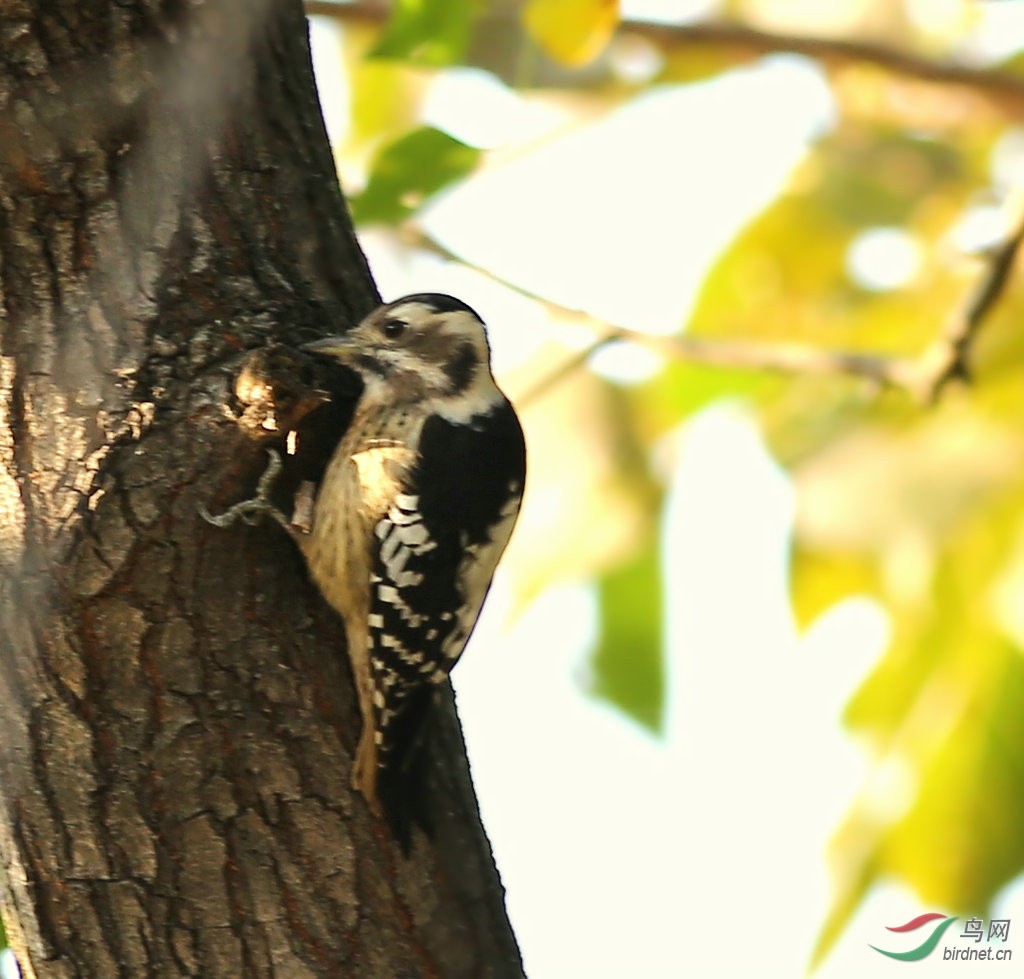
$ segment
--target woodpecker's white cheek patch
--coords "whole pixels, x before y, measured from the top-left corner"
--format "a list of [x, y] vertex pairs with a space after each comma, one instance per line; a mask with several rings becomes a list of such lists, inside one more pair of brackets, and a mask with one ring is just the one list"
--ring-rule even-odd
[[381, 349], [375, 355], [375, 359], [382, 365], [386, 391], [394, 403], [400, 404], [428, 400], [445, 391], [447, 387], [447, 376], [441, 364], [427, 361], [411, 350], [397, 349]]

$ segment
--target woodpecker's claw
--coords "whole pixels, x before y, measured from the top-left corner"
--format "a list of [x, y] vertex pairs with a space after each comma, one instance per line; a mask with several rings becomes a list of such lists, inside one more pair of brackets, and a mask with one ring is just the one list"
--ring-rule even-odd
[[269, 501], [269, 494], [272, 486], [282, 467], [281, 455], [275, 450], [267, 449], [269, 459], [267, 467], [257, 483], [256, 494], [254, 498], [237, 503], [221, 514], [215, 516], [210, 513], [202, 503], [198, 507], [199, 515], [210, 524], [222, 528], [230, 526], [240, 519], [249, 526], [257, 525], [262, 517], [269, 516], [290, 533], [292, 529], [289, 519]]

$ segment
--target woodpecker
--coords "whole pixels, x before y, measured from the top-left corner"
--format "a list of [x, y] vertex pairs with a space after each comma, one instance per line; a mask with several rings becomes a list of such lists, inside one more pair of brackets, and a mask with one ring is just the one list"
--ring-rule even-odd
[[[470, 637], [519, 512], [526, 472], [525, 444], [517, 414], [493, 378], [485, 326], [476, 312], [462, 301], [439, 293], [414, 294], [382, 306], [349, 331], [307, 344], [304, 349], [350, 366], [365, 383], [351, 423], [332, 456], [318, 488], [308, 529], [302, 533], [277, 511], [271, 513], [298, 540], [312, 577], [327, 601], [343, 618], [362, 719], [362, 730], [353, 768], [353, 782], [375, 812], [381, 813], [380, 780], [400, 778], [410, 764], [438, 686], [447, 679]], [[262, 480], [258, 500], [241, 503], [213, 521], [222, 525], [240, 516], [272, 511]]]

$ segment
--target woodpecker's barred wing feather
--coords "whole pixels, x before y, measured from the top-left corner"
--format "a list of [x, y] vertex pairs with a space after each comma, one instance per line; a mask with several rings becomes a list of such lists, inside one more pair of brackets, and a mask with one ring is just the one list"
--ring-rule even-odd
[[423, 424], [417, 463], [387, 513], [377, 522], [371, 583], [368, 650], [374, 682], [374, 705], [380, 766], [398, 773], [408, 767], [408, 755], [416, 746], [409, 743], [409, 732], [419, 730], [421, 719], [408, 716], [428, 710], [431, 698], [414, 695], [445, 681], [470, 636], [517, 513], [525, 479], [525, 449], [521, 429], [511, 405], [502, 400], [488, 413], [471, 420], [469, 424], [454, 424], [435, 414]]

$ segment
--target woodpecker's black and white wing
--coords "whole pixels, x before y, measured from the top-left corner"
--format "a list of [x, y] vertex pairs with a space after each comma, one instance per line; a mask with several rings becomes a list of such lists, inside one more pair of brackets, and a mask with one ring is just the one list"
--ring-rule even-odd
[[457, 424], [435, 414], [424, 421], [418, 445], [418, 459], [388, 511], [374, 527], [368, 644], [379, 767], [383, 771], [403, 767], [436, 687], [447, 678], [469, 638], [517, 516], [525, 479], [525, 446], [519, 422], [510, 404], [502, 398], [489, 411]]

